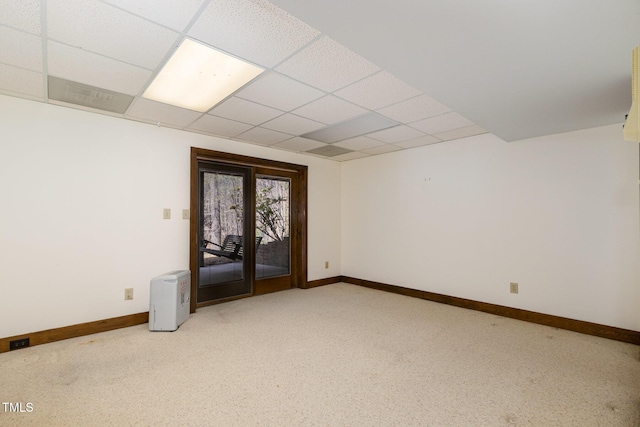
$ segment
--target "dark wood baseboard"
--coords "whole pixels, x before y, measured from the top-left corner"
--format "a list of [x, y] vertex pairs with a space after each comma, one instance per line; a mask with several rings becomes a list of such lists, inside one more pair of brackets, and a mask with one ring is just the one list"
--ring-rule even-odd
[[[342, 282], [445, 304], [463, 308], [475, 310], [506, 317], [586, 334], [638, 345], [640, 345], [640, 332], [583, 321], [571, 319], [519, 309], [450, 296], [388, 284], [344, 276], [337, 276], [307, 282], [303, 289], [307, 289]], [[148, 323], [148, 311], [131, 315], [91, 322], [4, 338], [0, 338], [0, 353], [10, 351], [10, 342], [27, 338], [29, 339], [29, 346], [44, 344], [66, 339], [72, 338]]]
[[16, 340], [29, 338], [29, 346], [44, 344], [67, 339], [98, 333], [141, 324], [148, 323], [149, 317], [148, 312], [144, 312], [135, 314], [80, 324], [42, 331], [18, 335], [5, 338], [0, 338], [0, 353], [6, 352], [10, 350], [10, 342]]
[[342, 276], [336, 276], [334, 277], [333, 277], [321, 279], [310, 281], [307, 282], [305, 286], [301, 286], [302, 289], [308, 289], [320, 286], [322, 286], [331, 284], [338, 283], [342, 281]]
[[510, 318], [577, 332], [633, 344], [640, 345], [640, 332], [583, 321], [566, 318], [519, 309], [455, 297], [393, 285], [342, 276], [341, 281], [347, 283], [418, 298], [463, 308], [475, 310]]

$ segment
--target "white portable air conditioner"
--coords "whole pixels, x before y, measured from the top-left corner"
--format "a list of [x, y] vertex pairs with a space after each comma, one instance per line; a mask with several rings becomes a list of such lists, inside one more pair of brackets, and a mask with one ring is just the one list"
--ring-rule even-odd
[[623, 129], [623, 133], [625, 141], [631, 141], [640, 142], [640, 100], [638, 100], [638, 95], [640, 75], [640, 44], [632, 51], [632, 104]]
[[150, 288], [149, 327], [150, 331], [175, 331], [183, 323], [188, 319], [190, 311], [190, 273], [187, 269], [169, 272], [151, 279]]

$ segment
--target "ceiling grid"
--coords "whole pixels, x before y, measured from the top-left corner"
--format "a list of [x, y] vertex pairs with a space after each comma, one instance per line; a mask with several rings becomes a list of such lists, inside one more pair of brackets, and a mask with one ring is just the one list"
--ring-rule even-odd
[[[134, 2], [123, 0], [26, 0], [0, 3], [0, 93], [120, 117], [127, 119], [342, 161], [390, 152], [485, 133], [484, 129], [307, 24], [267, 0], [167, 0], [160, 3], [149, 0]], [[189, 38], [264, 68], [264, 73], [204, 113], [145, 99], [141, 96], [184, 38]], [[124, 113], [118, 114], [76, 103], [49, 98], [47, 86], [50, 77], [62, 81], [94, 87], [96, 92], [134, 97]], [[375, 116], [392, 126], [376, 131], [361, 130], [348, 138], [325, 142], [309, 138], [313, 132], [337, 126], [348, 128], [351, 122]]]

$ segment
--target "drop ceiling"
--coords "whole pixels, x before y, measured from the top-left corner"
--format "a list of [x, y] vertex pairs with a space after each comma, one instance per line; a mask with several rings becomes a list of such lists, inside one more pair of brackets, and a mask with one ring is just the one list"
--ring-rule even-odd
[[[474, 2], [451, 0], [446, 2], [401, 0], [388, 1], [326, 0], [319, 2], [247, 0], [12, 0], [0, 2], [0, 93], [238, 141], [343, 161], [462, 138], [490, 132], [507, 141], [622, 122], [630, 104], [630, 50], [640, 42], [640, 3], [636, 0], [588, 1]], [[265, 69], [260, 76], [205, 113], [201, 113], [145, 99], [142, 94], [185, 37], [203, 43]], [[51, 98], [49, 81], [67, 81], [95, 88], [94, 93], [134, 97], [123, 114], [110, 112]], [[394, 123], [392, 127], [329, 143], [310, 138], [317, 131], [372, 115]]]

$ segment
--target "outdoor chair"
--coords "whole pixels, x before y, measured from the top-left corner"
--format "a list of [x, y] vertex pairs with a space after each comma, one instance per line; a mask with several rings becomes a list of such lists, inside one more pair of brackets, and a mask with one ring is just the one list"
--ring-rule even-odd
[[[233, 260], [243, 260], [243, 237], [236, 235], [226, 235], [222, 244], [218, 244], [205, 239], [202, 240], [202, 244], [201, 251], [214, 255], [227, 258]], [[259, 248], [262, 237], [256, 237], [256, 248]], [[208, 248], [207, 245], [213, 245], [218, 248]]]

